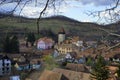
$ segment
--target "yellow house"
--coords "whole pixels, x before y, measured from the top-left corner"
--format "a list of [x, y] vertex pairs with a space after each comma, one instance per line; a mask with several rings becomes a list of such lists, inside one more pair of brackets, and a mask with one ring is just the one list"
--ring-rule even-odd
[[66, 53], [75, 51], [75, 47], [76, 49], [75, 45], [71, 44], [57, 44], [56, 46], [55, 44], [55, 49], [57, 49], [60, 54], [66, 54]]

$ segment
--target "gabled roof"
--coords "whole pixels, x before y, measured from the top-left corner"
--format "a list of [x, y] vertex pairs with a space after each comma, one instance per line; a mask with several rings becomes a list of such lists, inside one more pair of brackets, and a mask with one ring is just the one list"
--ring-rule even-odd
[[77, 53], [75, 52], [69, 52], [70, 55], [74, 58], [78, 57], [77, 56]]
[[55, 72], [47, 70], [45, 70], [40, 77], [39, 80], [61, 80], [61, 78], [62, 74], [60, 73]]
[[68, 63], [67, 63], [66, 67], [67, 69], [79, 72], [89, 72], [89, 71], [85, 65], [81, 64]]
[[55, 42], [51, 39], [53, 38], [44, 37], [37, 40], [39, 41], [36, 42], [44, 41], [42, 42], [49, 43], [53, 43]]
[[3, 55], [0, 55], [0, 61], [3, 57]]
[[56, 72], [63, 74], [64, 76], [70, 80], [90, 80], [90, 74], [89, 73], [79, 72], [69, 70], [57, 68], [54, 68], [53, 71]]
[[31, 64], [27, 61], [25, 62], [19, 62], [15, 63], [18, 64], [20, 66], [25, 66]]
[[3, 59], [11, 59], [6, 55], [1, 58]]
[[10, 59], [16, 58], [20, 58], [21, 56], [22, 55], [17, 53], [15, 54], [7, 54], [5, 55], [9, 56]]
[[118, 54], [114, 55], [115, 60], [116, 59], [119, 58], [120, 60], [120, 54]]

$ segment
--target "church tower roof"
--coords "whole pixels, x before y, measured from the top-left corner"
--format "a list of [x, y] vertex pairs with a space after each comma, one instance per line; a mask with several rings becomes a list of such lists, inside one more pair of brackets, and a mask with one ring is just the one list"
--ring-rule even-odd
[[59, 34], [65, 34], [65, 31], [63, 27], [62, 26], [58, 33]]

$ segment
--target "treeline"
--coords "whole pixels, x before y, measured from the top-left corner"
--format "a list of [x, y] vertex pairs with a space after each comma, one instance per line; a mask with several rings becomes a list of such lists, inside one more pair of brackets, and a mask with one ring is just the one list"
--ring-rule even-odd
[[9, 53], [19, 53], [19, 44], [18, 37], [14, 35], [6, 35], [3, 39], [2, 44], [1, 42], [2, 46], [2, 48], [1, 46], [2, 50], [1, 48], [2, 52]]

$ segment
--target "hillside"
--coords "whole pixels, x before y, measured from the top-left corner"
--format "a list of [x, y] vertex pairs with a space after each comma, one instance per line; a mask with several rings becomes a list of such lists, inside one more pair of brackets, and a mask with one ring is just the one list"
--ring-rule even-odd
[[[40, 29], [50, 29], [54, 32], [57, 33], [61, 27], [64, 27], [66, 32], [68, 33], [66, 34], [74, 35], [78, 35], [82, 37], [86, 37], [95, 38], [99, 37], [106, 34], [105, 33], [105, 32], [99, 30], [98, 27], [103, 27], [103, 28], [105, 27], [107, 29], [112, 29], [113, 32], [118, 32], [116, 31], [120, 30], [120, 28], [118, 29], [117, 30], [116, 25], [113, 24], [104, 26], [104, 27], [100, 25], [93, 23], [80, 22], [64, 16], [52, 16], [54, 17], [44, 18], [40, 21]], [[12, 17], [6, 16], [8, 17], [4, 17], [0, 18], [0, 31], [1, 35], [3, 32], [3, 34], [7, 32], [16, 33], [25, 33], [25, 32], [30, 30], [31, 31], [37, 32], [35, 31], [37, 30], [36, 23], [36, 19], [31, 19], [20, 17], [14, 17], [10, 16]], [[119, 23], [118, 27], [120, 25]], [[112, 27], [107, 27], [110, 26]]]

